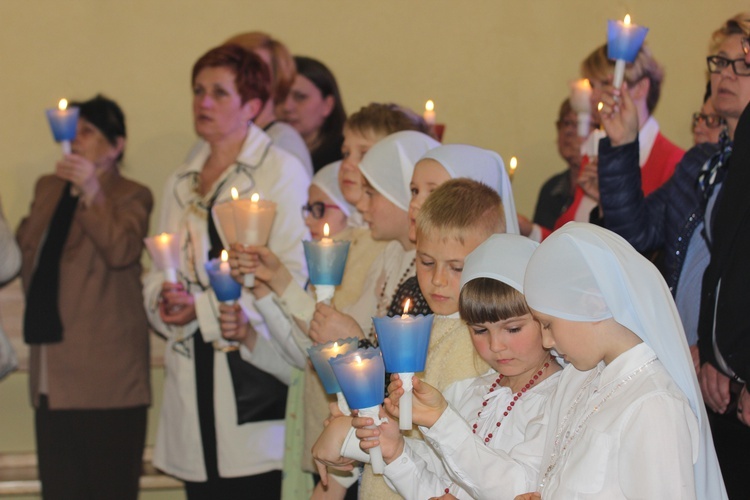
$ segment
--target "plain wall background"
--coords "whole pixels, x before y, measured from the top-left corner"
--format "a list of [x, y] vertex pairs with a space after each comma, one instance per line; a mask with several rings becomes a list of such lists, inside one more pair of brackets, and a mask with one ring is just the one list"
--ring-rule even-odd
[[606, 1], [596, 0], [482, 0], [459, 2], [448, 0], [383, 0], [368, 3], [339, 0], [302, 1], [162, 0], [119, 2], [108, 0], [1, 0], [0, 9], [0, 130], [3, 158], [0, 162], [0, 193], [7, 217], [14, 226], [27, 211], [36, 177], [51, 170], [61, 151], [52, 141], [43, 109], [55, 106], [59, 98], [86, 99], [100, 91], [120, 102], [127, 116], [129, 136], [124, 173], [151, 187], [158, 201], [167, 175], [180, 164], [194, 138], [191, 119], [190, 70], [198, 56], [235, 33], [257, 29], [267, 31], [288, 45], [293, 53], [313, 56], [325, 62], [337, 75], [348, 114], [371, 101], [394, 101], [422, 112], [425, 100], [434, 99], [439, 122], [447, 124], [445, 143], [465, 142], [498, 151], [507, 162], [513, 154], [520, 159], [514, 187], [519, 212], [531, 215], [539, 188], [546, 178], [565, 167], [556, 154], [554, 121], [559, 104], [568, 94], [568, 82], [578, 77], [579, 62], [606, 38], [606, 19], [632, 14], [634, 22], [651, 28], [646, 40], [666, 69], [666, 81], [656, 115], [666, 136], [684, 148], [690, 145], [690, 114], [700, 106], [705, 78], [705, 59], [709, 34], [727, 18], [748, 7], [739, 0], [657, 0]]

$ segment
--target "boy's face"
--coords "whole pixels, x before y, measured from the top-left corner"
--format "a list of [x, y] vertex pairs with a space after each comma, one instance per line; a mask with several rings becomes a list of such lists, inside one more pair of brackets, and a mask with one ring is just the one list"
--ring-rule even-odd
[[409, 208], [409, 239], [414, 242], [416, 241], [416, 219], [422, 205], [429, 195], [438, 187], [445, 182], [451, 179], [450, 175], [440, 163], [432, 159], [423, 159], [418, 162], [415, 167], [410, 184], [411, 198]]
[[372, 132], [364, 135], [356, 131], [351, 130], [345, 126], [343, 131], [344, 141], [342, 147], [342, 153], [343, 157], [341, 167], [339, 171], [339, 186], [346, 201], [356, 206], [363, 194], [363, 179], [358, 166], [365, 154], [373, 145], [385, 136]]
[[449, 315], [457, 312], [460, 289], [460, 279], [465, 257], [486, 239], [489, 235], [477, 230], [472, 229], [463, 233], [464, 240], [463, 244], [453, 236], [443, 237], [439, 234], [420, 235], [417, 241], [416, 264], [416, 272], [420, 289], [428, 304], [434, 313], [440, 315]]

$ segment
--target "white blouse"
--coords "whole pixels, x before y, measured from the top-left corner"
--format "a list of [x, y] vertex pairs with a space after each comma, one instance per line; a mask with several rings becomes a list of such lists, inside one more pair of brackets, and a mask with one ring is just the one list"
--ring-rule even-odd
[[[493, 370], [481, 377], [459, 381], [450, 385], [443, 394], [450, 405], [431, 429], [420, 427], [427, 443], [407, 437], [403, 454], [385, 467], [385, 477], [390, 486], [406, 499], [421, 499], [443, 495], [447, 487], [451, 494], [460, 499], [473, 499], [471, 483], [465, 483], [464, 478], [446, 469], [435, 449], [430, 446], [436, 444], [432, 437], [433, 433], [448, 432], [460, 441], [466, 455], [476, 455], [476, 448], [490, 448], [510, 452], [515, 446], [524, 441], [528, 421], [540, 414], [548, 398], [554, 392], [560, 373], [553, 374], [528, 390], [519, 398], [507, 416], [503, 415], [515, 395], [508, 387], [497, 387], [493, 392], [489, 392], [490, 385], [498, 379], [498, 373]], [[484, 440], [491, 432], [493, 436], [487, 444]], [[476, 435], [472, 431], [473, 424], [477, 424]], [[499, 419], [502, 423], [499, 428], [496, 424]], [[462, 488], [464, 483], [469, 491]]]
[[445, 459], [447, 466], [473, 486], [475, 498], [512, 499], [519, 494], [540, 490], [544, 499], [691, 499], [696, 498], [692, 464], [697, 456], [699, 434], [697, 421], [685, 397], [647, 344], [641, 343], [619, 356], [607, 366], [602, 363], [593, 370], [582, 372], [569, 365], [562, 371], [557, 388], [538, 417], [529, 421], [525, 441], [508, 452], [477, 448], [471, 453], [465, 453], [461, 438], [449, 429], [432, 427], [431, 436]]

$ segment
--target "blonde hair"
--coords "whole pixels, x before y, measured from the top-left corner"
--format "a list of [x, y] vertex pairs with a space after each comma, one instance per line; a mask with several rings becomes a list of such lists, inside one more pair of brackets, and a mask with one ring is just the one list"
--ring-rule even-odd
[[429, 127], [421, 116], [409, 109], [392, 103], [371, 103], [349, 116], [344, 125], [346, 129], [364, 136], [372, 135], [379, 136], [386, 136], [400, 131], [413, 130], [430, 135]]
[[469, 280], [462, 289], [459, 298], [459, 312], [462, 319], [468, 324], [493, 323], [515, 317], [523, 316], [531, 312], [524, 295], [510, 285], [494, 279], [485, 277]]
[[[644, 78], [649, 78], [649, 89], [646, 102], [649, 113], [653, 113], [659, 101], [662, 83], [664, 78], [664, 72], [662, 67], [654, 58], [649, 48], [644, 44], [639, 51], [634, 62], [626, 65], [625, 74], [625, 80], [630, 87]], [[607, 45], [605, 44], [596, 49], [584, 59], [581, 65], [581, 73], [584, 78], [596, 81], [606, 81], [612, 73], [615, 63], [607, 57]]]
[[252, 31], [235, 35], [225, 41], [224, 45], [232, 44], [240, 46], [246, 50], [253, 52], [262, 49], [267, 50], [270, 55], [271, 89], [271, 96], [275, 104], [284, 103], [290, 91], [296, 75], [296, 69], [294, 60], [286, 46], [266, 33], [258, 31]]
[[714, 54], [718, 52], [720, 46], [729, 36], [737, 34], [747, 37], [750, 36], [750, 13], [746, 12], [742, 12], [727, 20], [719, 29], [713, 32], [709, 46], [709, 54]]
[[416, 220], [417, 238], [437, 233], [445, 238], [452, 237], [464, 244], [464, 234], [470, 231], [479, 231], [488, 237], [492, 234], [506, 232], [505, 219], [501, 198], [495, 190], [484, 184], [467, 178], [459, 178], [447, 181], [434, 190], [427, 198], [421, 208]]

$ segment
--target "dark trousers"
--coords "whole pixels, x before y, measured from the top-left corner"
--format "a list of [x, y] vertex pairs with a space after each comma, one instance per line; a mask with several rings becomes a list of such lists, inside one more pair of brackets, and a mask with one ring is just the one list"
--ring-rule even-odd
[[194, 337], [194, 354], [199, 424], [200, 428], [204, 462], [208, 478], [207, 482], [184, 482], [188, 500], [244, 500], [248, 499], [267, 500], [278, 500], [281, 495], [282, 472], [278, 470], [256, 475], [233, 478], [223, 478], [219, 476], [218, 468], [215, 409], [214, 404], [214, 350], [212, 344], [204, 342], [200, 330]]
[[39, 473], [44, 500], [98, 500], [106, 498], [112, 500], [137, 500], [141, 472], [147, 420], [147, 407], [123, 409], [91, 410], [49, 410], [46, 397], [41, 396], [40, 407], [35, 412], [35, 424]]
[[750, 427], [746, 426], [737, 419], [735, 407], [730, 406], [726, 414], [722, 415], [715, 413], [707, 408], [713, 439], [727, 492], [730, 499], [735, 500], [746, 500], [748, 496], [748, 489], [747, 476], [750, 471]]

